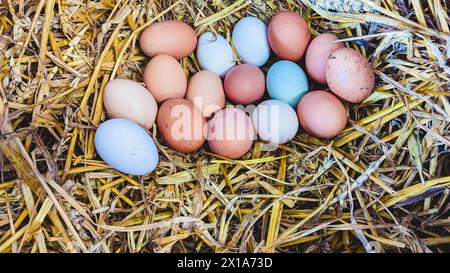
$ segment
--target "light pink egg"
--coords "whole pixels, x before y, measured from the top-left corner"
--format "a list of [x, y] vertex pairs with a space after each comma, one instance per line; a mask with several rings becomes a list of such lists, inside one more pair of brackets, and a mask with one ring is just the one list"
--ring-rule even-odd
[[265, 89], [265, 78], [264, 74], [260, 68], [254, 65], [248, 64], [241, 64], [231, 69], [227, 74], [224, 80], [224, 86], [227, 97], [235, 103], [244, 105], [253, 103], [257, 101], [263, 97]]
[[308, 48], [305, 59], [305, 63], [307, 71], [310, 77], [315, 81], [322, 84], [326, 84], [326, 72], [328, 60], [332, 52], [337, 49], [342, 48], [344, 45], [341, 43], [335, 43], [338, 39], [338, 37], [331, 33], [323, 33], [313, 39]]
[[240, 158], [248, 152], [252, 146], [255, 136], [255, 131], [251, 120], [244, 111], [236, 108], [226, 108], [226, 109], [216, 112], [213, 118], [208, 123], [208, 137], [207, 135], [208, 144], [212, 152], [216, 154], [227, 158], [234, 159]]

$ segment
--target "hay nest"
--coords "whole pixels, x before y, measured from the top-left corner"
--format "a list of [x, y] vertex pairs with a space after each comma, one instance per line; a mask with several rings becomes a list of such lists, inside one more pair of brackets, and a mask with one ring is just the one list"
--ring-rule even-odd
[[[0, 8], [0, 88], [1, 158], [0, 203], [0, 252], [445, 252], [450, 247], [449, 188], [449, 123], [450, 39], [448, 1], [391, 0], [373, 1], [347, 0], [324, 1], [316, 0], [255, 1], [201, 0], [156, 1], [112, 0], [93, 1], [45, 0], [2, 1]], [[347, 105], [350, 123], [343, 133], [330, 141], [317, 139], [300, 132], [293, 141], [273, 151], [264, 151], [264, 144], [258, 141], [242, 160], [231, 161], [209, 154], [207, 147], [194, 154], [179, 154], [165, 147], [156, 130], [152, 132], [160, 148], [160, 164], [155, 172], [145, 177], [133, 177], [114, 171], [95, 154], [93, 138], [96, 126], [106, 118], [102, 107], [102, 92], [107, 82], [115, 77], [142, 81], [142, 72], [147, 59], [136, 44], [141, 30], [156, 21], [170, 19], [182, 20], [194, 26], [197, 32], [214, 31], [230, 36], [231, 27], [243, 16], [252, 15], [267, 21], [278, 11], [287, 9], [302, 13], [314, 34], [330, 31], [369, 58], [376, 70], [377, 80], [376, 92], [360, 105]], [[191, 74], [199, 70], [195, 56], [191, 55], [182, 61], [186, 73]]]

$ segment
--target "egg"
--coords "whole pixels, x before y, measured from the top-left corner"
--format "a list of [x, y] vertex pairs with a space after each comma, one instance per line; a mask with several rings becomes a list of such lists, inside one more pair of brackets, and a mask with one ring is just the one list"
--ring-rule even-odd
[[235, 64], [233, 51], [231, 46], [228, 41], [219, 34], [214, 34], [210, 32], [206, 32], [200, 36], [198, 40], [197, 53], [197, 59], [201, 68], [212, 72], [221, 77], [225, 75], [228, 70], [232, 68]]
[[157, 55], [150, 60], [145, 69], [143, 77], [146, 87], [154, 97], [158, 103], [160, 103], [170, 98], [183, 98], [185, 95], [187, 87], [187, 80], [186, 75], [180, 63], [174, 58], [168, 55]]
[[241, 64], [231, 69], [226, 75], [224, 81], [224, 87], [226, 96], [235, 103], [240, 104], [249, 104], [261, 99], [264, 94], [265, 88], [265, 78], [264, 74], [259, 67], [249, 64]]
[[155, 144], [153, 140], [147, 132], [135, 122], [125, 119], [111, 119], [100, 124], [95, 133], [94, 142], [96, 150], [100, 157], [108, 164], [115, 169], [126, 174], [137, 175], [143, 175], [152, 172], [156, 167], [158, 163], [158, 152]]
[[232, 34], [232, 40], [239, 57], [244, 63], [248, 63], [257, 66], [262, 66], [267, 62], [270, 56], [270, 47], [267, 35], [267, 27], [264, 22], [257, 18], [253, 17], [246, 17], [238, 21], [238, 22], [234, 27]]
[[197, 43], [197, 36], [195, 31], [187, 24], [180, 21], [172, 20], [168, 21], [165, 21], [152, 24], [143, 30], [140, 36], [140, 44], [141, 48], [146, 55], [150, 57], [162, 54], [167, 54], [177, 59], [181, 59], [191, 54], [195, 50]]
[[272, 49], [280, 58], [296, 62], [303, 58], [310, 40], [311, 38], [311, 34], [307, 24], [302, 16], [294, 12], [287, 11], [279, 13], [272, 18], [268, 27], [268, 39]]
[[305, 59], [305, 63], [307, 71], [310, 77], [315, 81], [321, 84], [326, 84], [326, 72], [328, 60], [332, 52], [337, 49], [344, 47], [343, 43], [335, 43], [335, 41], [339, 40], [337, 36], [331, 33], [323, 33], [313, 39], [308, 48], [306, 54]]
[[193, 152], [201, 148], [205, 141], [206, 135], [206, 121], [200, 110], [195, 107], [190, 101], [182, 98], [173, 98], [166, 100], [161, 106], [157, 118], [157, 127], [159, 132], [167, 145], [178, 152], [187, 153]]
[[349, 102], [356, 103], [364, 101], [373, 91], [375, 83], [375, 77], [373, 67], [366, 58], [355, 50], [348, 48], [341, 48], [332, 52], [329, 58], [327, 66], [326, 75], [327, 83], [332, 92], [338, 96]]
[[294, 107], [295, 107], [303, 95], [305, 95], [309, 88], [308, 81], [307, 77], [302, 68], [292, 61], [283, 60], [279, 61], [272, 65], [268, 72], [266, 80], [267, 88], [269, 94], [271, 98], [275, 99], [280, 100]]
[[259, 104], [252, 114], [252, 121], [259, 136], [263, 140], [276, 145], [286, 143], [294, 138], [299, 128], [299, 124], [296, 112], [290, 105], [278, 100], [268, 100]]
[[186, 95], [186, 99], [192, 102], [197, 108], [201, 110], [204, 117], [208, 118], [215, 112], [225, 107], [225, 95], [222, 83], [222, 81], [219, 76], [207, 70], [202, 70], [202, 71], [195, 73], [191, 78], [188, 85], [188, 89]]
[[155, 121], [158, 109], [157, 103], [149, 91], [141, 85], [131, 80], [121, 79], [116, 79], [109, 82], [104, 89], [103, 100], [107, 115], [111, 118], [123, 118], [131, 120], [148, 129], [152, 127]]
[[244, 111], [236, 108], [226, 108], [217, 112], [212, 119], [208, 121], [208, 134], [207, 136], [208, 144], [212, 152], [218, 155], [231, 159], [236, 159], [241, 157], [249, 151], [253, 143], [255, 136], [254, 128], [251, 120]]
[[312, 91], [305, 95], [298, 104], [297, 113], [300, 124], [305, 131], [314, 136], [321, 138], [332, 138], [336, 136], [345, 128], [347, 121], [347, 116], [345, 108], [341, 101], [331, 93], [323, 91]]

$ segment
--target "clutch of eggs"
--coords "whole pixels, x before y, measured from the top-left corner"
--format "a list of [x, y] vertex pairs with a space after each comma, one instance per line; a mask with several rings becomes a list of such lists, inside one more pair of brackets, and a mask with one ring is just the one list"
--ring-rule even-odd
[[[141, 175], [149, 173], [155, 169], [158, 163], [158, 150], [148, 131], [156, 123], [158, 132], [166, 144], [175, 151], [189, 153], [199, 150], [206, 142], [213, 153], [226, 158], [235, 159], [242, 157], [250, 150], [257, 135], [261, 140], [277, 145], [287, 143], [294, 138], [300, 128], [313, 136], [321, 138], [333, 138], [343, 130], [347, 123], [346, 108], [339, 98], [351, 103], [363, 102], [374, 90], [375, 78], [372, 66], [364, 56], [352, 49], [345, 47], [334, 34], [324, 33], [312, 39], [307, 23], [298, 13], [286, 11], [273, 16], [268, 25], [256, 17], [245, 17], [239, 20], [234, 27], [229, 41], [219, 33], [205, 32], [198, 37], [194, 29], [186, 23], [174, 20], [155, 23], [146, 28], [141, 34], [139, 42], [142, 50], [150, 59], [144, 70], [143, 79], [144, 85], [125, 79], [114, 79], [106, 85], [103, 96], [105, 111], [110, 120], [103, 122], [97, 129], [94, 141], [99, 156], [116, 170], [133, 175]], [[179, 60], [192, 55], [194, 51], [201, 70], [188, 78]], [[260, 102], [251, 115], [237, 108], [225, 107], [227, 98], [231, 103], [247, 105]], [[309, 91], [308, 76], [317, 83], [328, 86], [331, 91]], [[271, 49], [278, 58], [266, 70], [265, 65], [269, 62]], [[304, 56], [307, 74], [298, 63]], [[261, 102], [266, 90], [270, 99]]]

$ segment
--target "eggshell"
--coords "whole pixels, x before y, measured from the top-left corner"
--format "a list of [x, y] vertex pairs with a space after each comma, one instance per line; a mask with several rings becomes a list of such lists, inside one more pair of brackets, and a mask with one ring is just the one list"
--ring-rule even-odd
[[339, 40], [337, 36], [331, 33], [323, 33], [313, 39], [308, 48], [305, 59], [305, 63], [307, 71], [310, 77], [315, 81], [322, 84], [326, 84], [326, 72], [328, 60], [332, 52], [337, 49], [344, 47], [343, 43], [333, 43], [338, 40]]
[[294, 12], [285, 11], [279, 13], [273, 17], [268, 27], [268, 39], [272, 50], [281, 58], [297, 62], [304, 56], [309, 42], [311, 38], [311, 34], [307, 24], [301, 15]]
[[202, 111], [204, 117], [208, 118], [215, 112], [225, 107], [225, 94], [223, 88], [222, 81], [219, 76], [207, 70], [203, 70], [199, 72], [194, 74], [190, 80], [188, 85], [188, 89], [186, 95], [186, 99], [192, 102], [196, 107]]
[[225, 109], [218, 111], [208, 123], [208, 144], [212, 152], [216, 154], [227, 158], [234, 159], [240, 158], [249, 151], [253, 143], [255, 136], [254, 128], [251, 120], [244, 111], [236, 108], [225, 108]]
[[155, 144], [153, 140], [147, 132], [135, 122], [125, 119], [111, 119], [100, 124], [95, 133], [94, 142], [96, 150], [100, 157], [113, 168], [124, 173], [134, 175], [143, 175], [153, 171], [156, 167], [158, 163], [158, 152]]
[[147, 89], [149, 90], [159, 104], [160, 103], [170, 98], [183, 98], [185, 95], [187, 87], [187, 79], [184, 71], [180, 63], [174, 58], [168, 55], [157, 55], [150, 60], [145, 69], [143, 78]]
[[253, 17], [246, 17], [238, 21], [233, 30], [232, 35], [232, 39], [236, 50], [240, 59], [245, 63], [254, 64], [252, 65], [260, 66], [264, 65], [270, 57], [270, 47], [267, 35], [267, 27], [264, 22], [257, 18]]
[[293, 62], [285, 60], [277, 62], [269, 69], [266, 80], [268, 92], [271, 98], [283, 101], [283, 102], [287, 103], [293, 107], [295, 107], [303, 95], [305, 95], [309, 88], [308, 81], [306, 75], [300, 66]]
[[242, 64], [233, 68], [229, 71], [225, 77], [224, 82], [224, 86], [227, 97], [235, 103], [240, 104], [249, 104], [254, 102], [262, 98], [264, 94], [265, 88], [265, 77], [263, 72], [256, 66], [249, 64]]
[[263, 140], [277, 145], [286, 143], [294, 138], [298, 130], [299, 124], [296, 112], [290, 105], [278, 100], [267, 100], [258, 105], [252, 115], [252, 121], [260, 138]]
[[375, 83], [375, 77], [373, 67], [363, 55], [352, 49], [348, 48], [341, 48], [332, 52], [329, 58], [327, 66], [326, 75], [328, 85], [332, 92], [338, 96], [352, 103], [358, 103], [364, 101], [373, 91]]
[[170, 20], [171, 21], [166, 21], [155, 23], [144, 29], [140, 36], [140, 45], [145, 54], [151, 57], [162, 54], [170, 55], [177, 59], [181, 59], [189, 55], [194, 51], [197, 44], [197, 36], [194, 30], [187, 24], [180, 21]]
[[161, 106], [157, 118], [157, 126], [160, 133], [165, 142], [173, 149], [179, 152], [188, 153], [198, 150], [204, 144], [206, 136], [206, 121], [200, 110], [195, 107], [190, 101], [182, 98], [167, 99]]
[[339, 134], [345, 127], [347, 122], [347, 117], [345, 108], [341, 101], [331, 93], [323, 91], [312, 91], [305, 95], [298, 104], [297, 113], [300, 123], [300, 124], [305, 131], [314, 136], [321, 138], [332, 138]]
[[219, 34], [214, 35], [214, 34], [210, 32], [206, 32], [200, 36], [198, 40], [197, 53], [197, 59], [201, 68], [212, 72], [216, 74], [221, 77], [225, 75], [228, 70], [232, 68], [235, 64], [233, 51], [231, 46], [228, 41]]
[[134, 81], [123, 79], [116, 79], [111, 81], [106, 85], [103, 96], [103, 99], [107, 115], [112, 118], [123, 118], [131, 120], [148, 129], [152, 127], [155, 121], [158, 109], [157, 103], [149, 91], [141, 85]]

